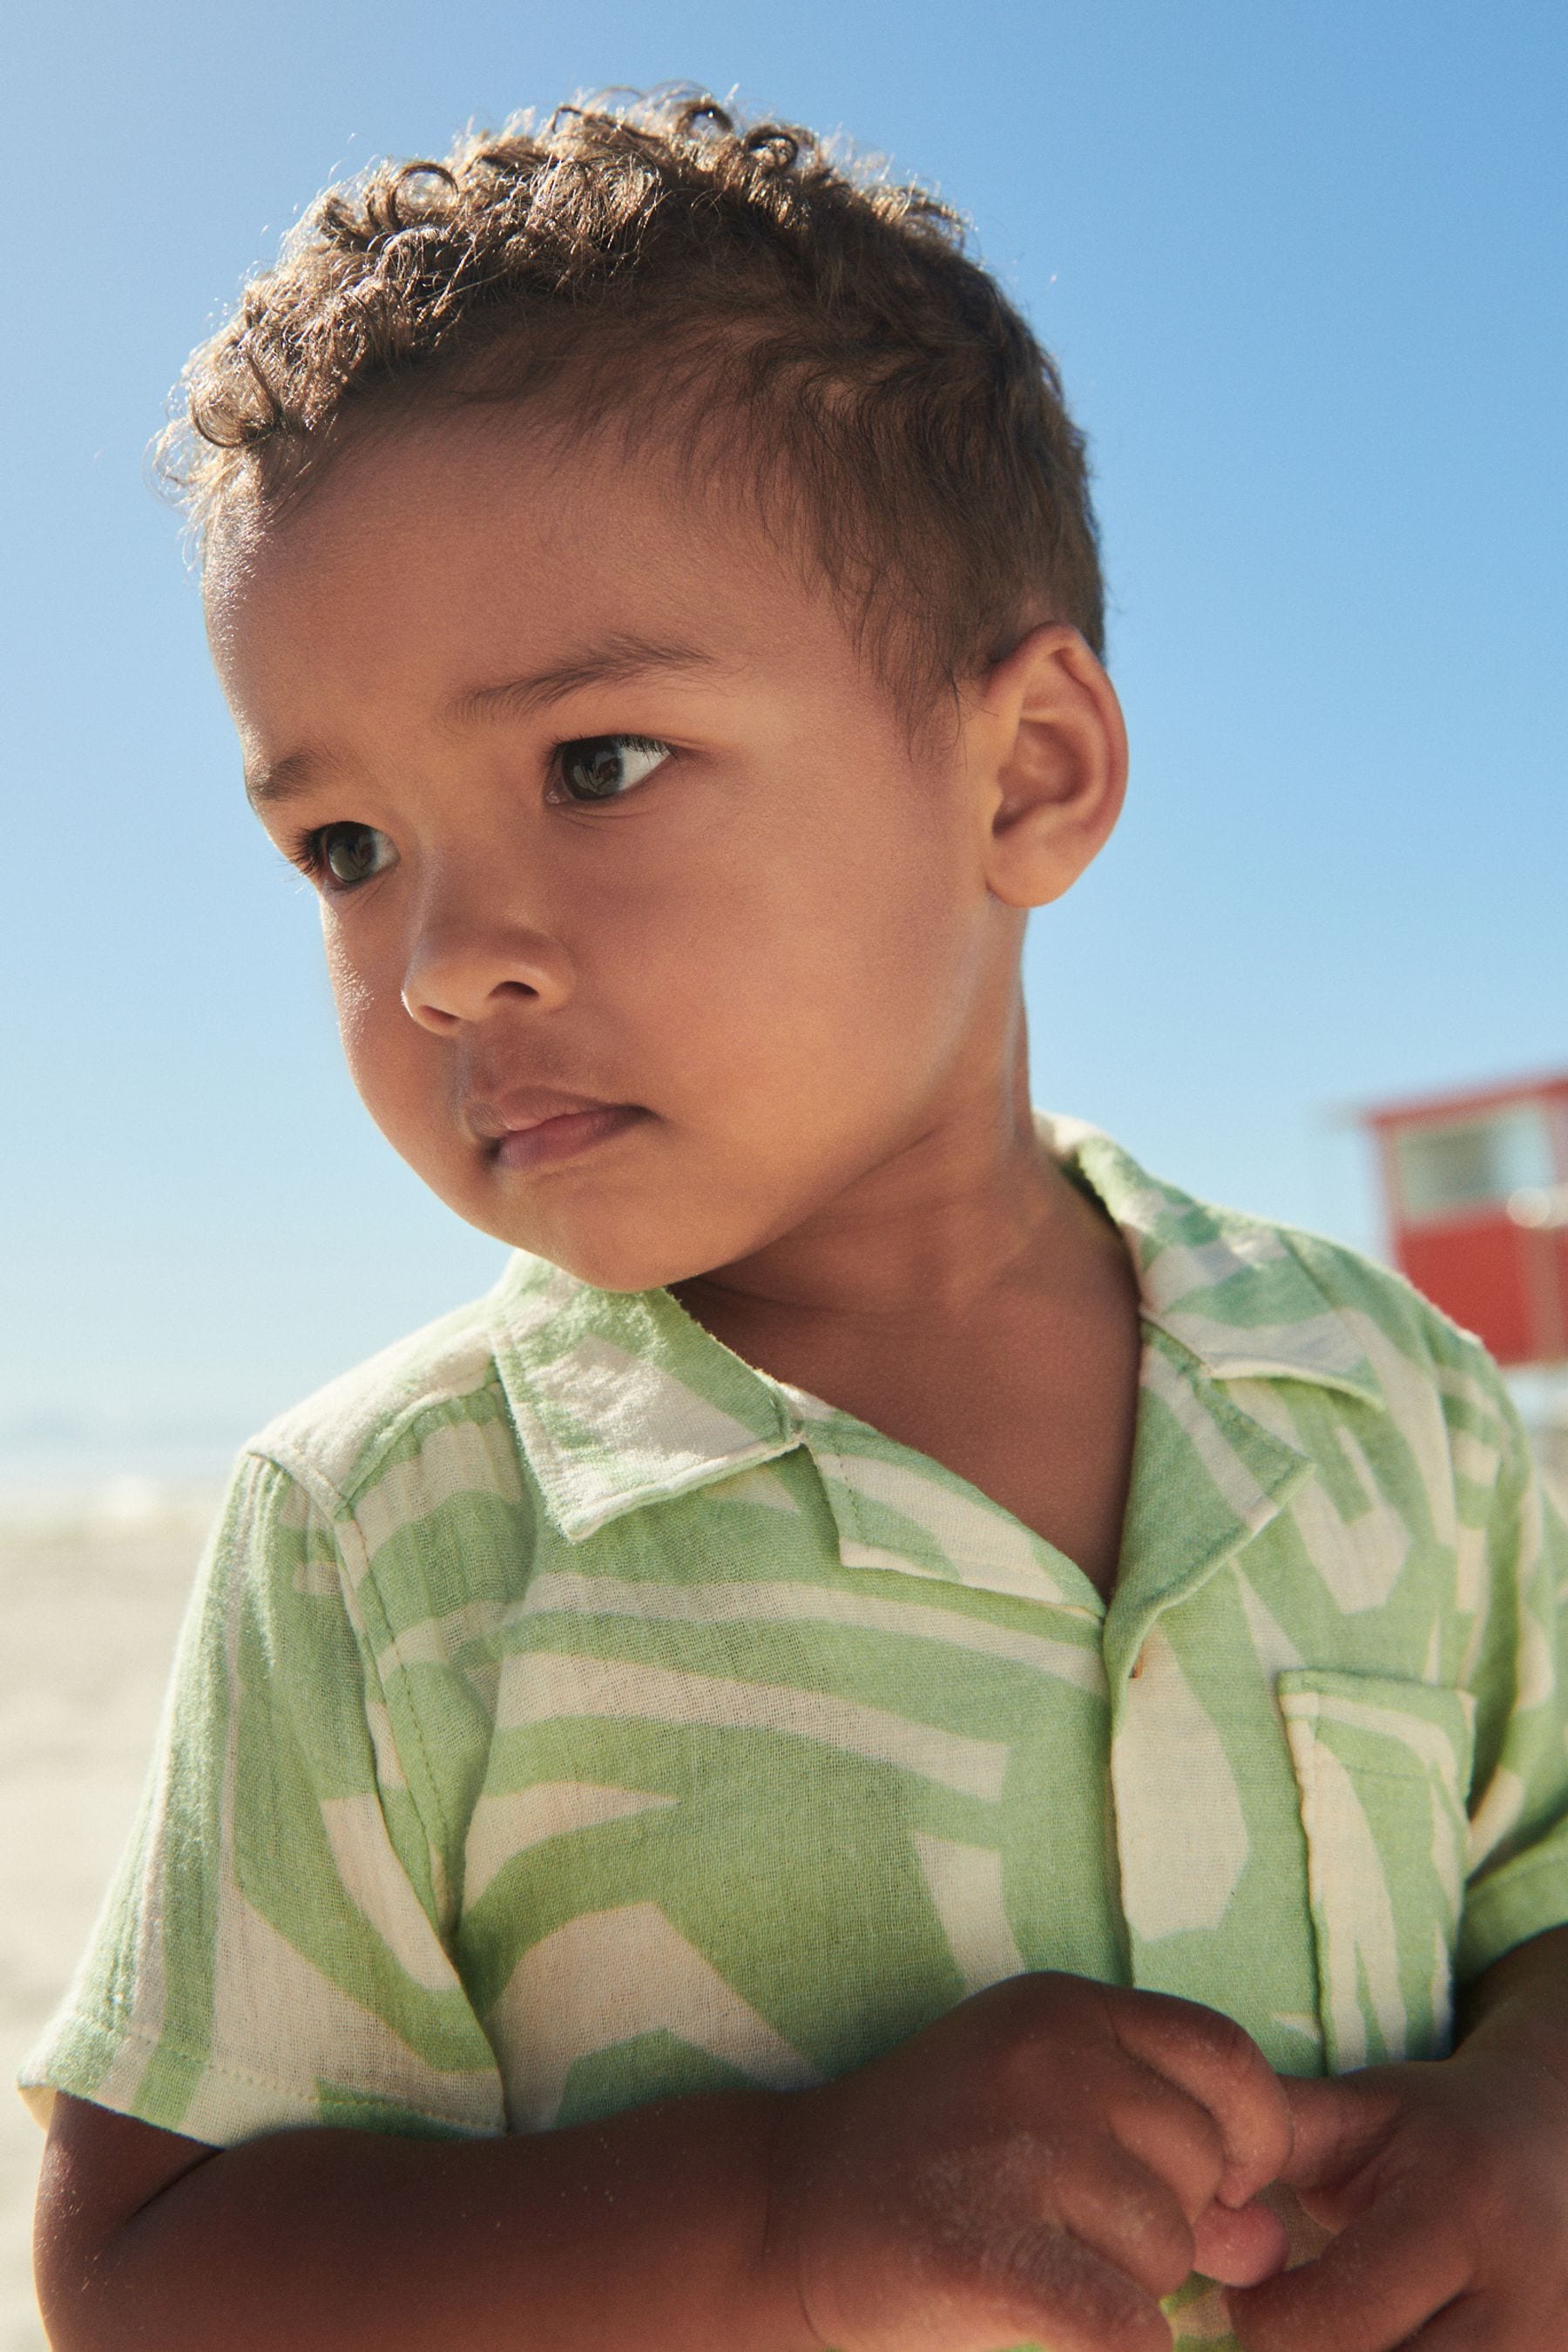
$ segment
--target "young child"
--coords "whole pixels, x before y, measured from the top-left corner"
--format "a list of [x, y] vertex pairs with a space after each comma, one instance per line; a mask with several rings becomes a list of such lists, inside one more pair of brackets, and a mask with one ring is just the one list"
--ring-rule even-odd
[[[203, 532], [209, 628], [263, 824], [317, 885], [347, 1055], [392, 1144], [459, 1213], [521, 1251], [497, 1289], [276, 1421], [245, 1453], [194, 1600], [146, 1806], [86, 1963], [25, 2079], [50, 2127], [38, 2231], [43, 2308], [61, 2352], [982, 2352], [1026, 2341], [1069, 2352], [1238, 2342], [1257, 2352], [1542, 2352], [1568, 2342], [1568, 1771], [1554, 1610], [1568, 1559], [1493, 1368], [1395, 1278], [1329, 1244], [1189, 1200], [1090, 1129], [1030, 1114], [1019, 964], [1026, 913], [1068, 889], [1115, 824], [1125, 776], [1081, 448], [1049, 361], [930, 198], [834, 166], [807, 137], [674, 100], [579, 110], [331, 194], [192, 366], [183, 478]], [[300, 1279], [351, 1284], [356, 1236], [305, 1230]]]

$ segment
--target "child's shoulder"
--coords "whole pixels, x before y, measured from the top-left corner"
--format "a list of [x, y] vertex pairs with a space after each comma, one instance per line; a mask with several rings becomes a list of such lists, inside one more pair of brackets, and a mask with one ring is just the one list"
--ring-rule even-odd
[[[274, 1463], [333, 1517], [354, 1507], [389, 1475], [416, 1458], [487, 1450], [485, 1433], [500, 1431], [510, 1456], [510, 1417], [500, 1360], [548, 1321], [560, 1302], [553, 1294], [569, 1279], [545, 1262], [518, 1252], [493, 1290], [447, 1313], [354, 1366], [273, 1418], [248, 1441], [244, 1453]], [[497, 1483], [512, 1487], [516, 1472], [497, 1462]]]
[[1341, 1396], [1384, 1410], [1411, 1436], [1422, 1425], [1496, 1434], [1516, 1418], [1507, 1387], [1481, 1341], [1438, 1309], [1397, 1272], [1342, 1243], [1298, 1226], [1210, 1202], [1151, 1175], [1110, 1139], [1074, 1121], [1046, 1122], [1053, 1149], [1089, 1181], [1121, 1225], [1139, 1268], [1144, 1314], [1226, 1380], [1305, 1378]]

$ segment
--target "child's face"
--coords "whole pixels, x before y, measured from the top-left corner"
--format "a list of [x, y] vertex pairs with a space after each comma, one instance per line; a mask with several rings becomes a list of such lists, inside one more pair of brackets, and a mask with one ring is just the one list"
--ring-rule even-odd
[[875, 1183], [878, 1172], [955, 1120], [993, 1119], [1015, 1043], [1020, 915], [986, 884], [995, 796], [964, 717], [918, 736], [860, 657], [837, 601], [809, 585], [758, 524], [613, 444], [550, 450], [509, 412], [474, 411], [367, 438], [290, 517], [216, 542], [206, 583], [211, 633], [263, 822], [290, 856], [310, 844], [344, 1044], [358, 1090], [393, 1145], [440, 1196], [474, 1224], [612, 1288], [648, 1287], [735, 1262]]

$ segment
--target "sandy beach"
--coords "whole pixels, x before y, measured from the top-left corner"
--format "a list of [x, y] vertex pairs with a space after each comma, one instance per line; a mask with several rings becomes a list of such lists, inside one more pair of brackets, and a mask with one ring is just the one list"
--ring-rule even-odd
[[[155, 1728], [178, 1622], [216, 1497], [162, 1490], [145, 1480], [121, 1479], [75, 1510], [33, 1510], [0, 1516], [0, 1838], [9, 1893], [0, 1934], [0, 2057], [7, 2078], [62, 1995], [132, 1815]], [[43, 2352], [45, 2341], [32, 2294], [29, 2242], [34, 2186], [43, 2136], [12, 2089], [0, 2101], [0, 2352]]]

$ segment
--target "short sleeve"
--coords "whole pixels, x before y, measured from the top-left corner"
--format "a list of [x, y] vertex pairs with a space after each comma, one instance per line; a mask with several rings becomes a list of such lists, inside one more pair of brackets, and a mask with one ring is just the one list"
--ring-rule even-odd
[[221, 2147], [279, 2126], [328, 2123], [393, 2131], [496, 2132], [504, 2125], [496, 2060], [442, 1939], [439, 1877], [408, 1791], [331, 1516], [271, 1460], [244, 1457], [198, 1572], [138, 1821], [69, 1994], [21, 2073], [23, 2094], [42, 2118], [56, 2089]]
[[[1489, 1365], [1496, 1417], [1492, 1431], [1478, 1428], [1460, 1442], [1460, 1574], [1481, 1584], [1474, 1664], [1467, 1680], [1477, 1700], [1476, 1757], [1470, 1809], [1468, 1876], [1460, 1927], [1458, 1975], [1468, 1983], [1513, 1946], [1568, 1921], [1568, 1527], [1542, 1479], [1510, 1401]], [[1467, 1466], [1477, 1473], [1468, 1490], [1486, 1507], [1466, 1514]], [[1495, 1470], [1485, 1459], [1495, 1449]]]

